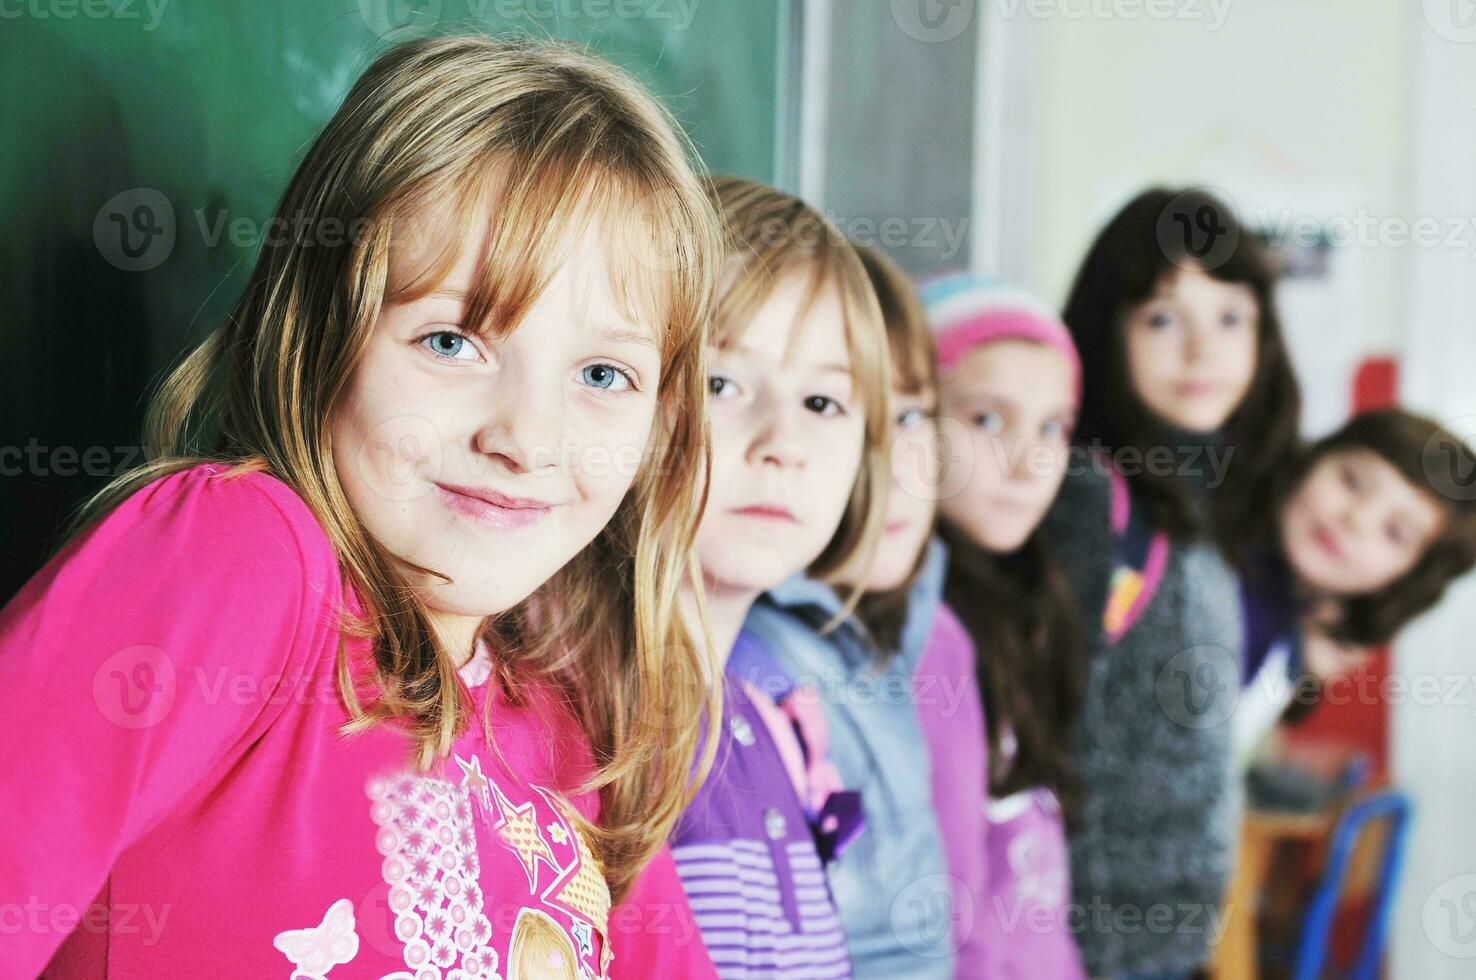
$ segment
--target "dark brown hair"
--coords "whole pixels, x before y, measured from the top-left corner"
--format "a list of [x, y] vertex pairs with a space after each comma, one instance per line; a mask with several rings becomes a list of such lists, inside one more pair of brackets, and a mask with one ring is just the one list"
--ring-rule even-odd
[[[1396, 468], [1409, 483], [1423, 491], [1440, 506], [1443, 518], [1441, 530], [1409, 572], [1377, 592], [1330, 599], [1336, 611], [1327, 633], [1334, 640], [1360, 646], [1375, 646], [1389, 642], [1401, 627], [1439, 601], [1448, 585], [1476, 565], [1476, 484], [1476, 455], [1462, 439], [1428, 418], [1395, 408], [1362, 413], [1308, 448], [1279, 483], [1272, 515], [1278, 513], [1317, 463], [1335, 453], [1362, 450], [1373, 452]], [[1273, 524], [1262, 529], [1263, 540], [1276, 534]]]
[[[1133, 199], [1099, 232], [1077, 273], [1063, 313], [1083, 362], [1083, 390], [1075, 441], [1084, 446], [1144, 453], [1153, 447], [1173, 445], [1174, 432], [1143, 403], [1132, 386], [1122, 327], [1132, 309], [1149, 299], [1161, 281], [1181, 268], [1197, 266], [1219, 281], [1247, 285], [1258, 305], [1258, 346], [1255, 373], [1248, 393], [1222, 429], [1230, 459], [1224, 485], [1215, 489], [1209, 522], [1197, 515], [1188, 485], [1176, 476], [1143, 471], [1127, 475], [1156, 525], [1177, 539], [1209, 530], [1227, 557], [1237, 561], [1247, 533], [1271, 505], [1273, 479], [1293, 459], [1299, 443], [1300, 396], [1274, 303], [1274, 275], [1259, 242], [1243, 227], [1229, 207], [1205, 191], [1154, 188]], [[1175, 219], [1182, 216], [1196, 227], [1214, 229], [1213, 236], [1193, 247]]]
[[[940, 522], [940, 534], [951, 550], [944, 598], [961, 619], [975, 646], [981, 697], [985, 710], [989, 753], [990, 795], [999, 798], [1040, 785], [1054, 790], [1069, 824], [1075, 813], [1077, 786], [1069, 760], [1069, 740], [1083, 696], [1085, 663], [1083, 636], [1073, 593], [1058, 560], [1039, 527], [1015, 553], [997, 554], [984, 550], [946, 521]], [[1013, 760], [1007, 758], [1002, 746], [1007, 730], [1014, 733], [1016, 745]]]
[[[910, 395], [936, 397], [938, 386], [935, 346], [925, 310], [913, 284], [904, 271], [883, 253], [869, 246], [857, 245], [856, 249], [874, 290], [880, 309], [890, 352], [894, 388]], [[925, 562], [927, 550], [925, 546], [916, 558], [913, 569], [904, 582], [892, 589], [863, 593], [855, 613], [869, 633], [879, 653], [885, 658], [898, 652], [908, 612], [909, 594]]]

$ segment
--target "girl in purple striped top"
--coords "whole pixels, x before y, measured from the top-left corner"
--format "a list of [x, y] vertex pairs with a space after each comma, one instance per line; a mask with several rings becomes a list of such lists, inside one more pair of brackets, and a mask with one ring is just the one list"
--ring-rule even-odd
[[723, 179], [712, 188], [728, 229], [728, 267], [710, 347], [712, 458], [709, 495], [696, 546], [715, 649], [723, 654], [724, 714], [712, 773], [678, 823], [672, 842], [678, 870], [711, 958], [722, 978], [851, 977], [851, 962], [827, 883], [825, 865], [861, 827], [859, 798], [841, 788], [827, 757], [824, 718], [814, 692], [793, 685], [758, 638], [740, 631], [751, 606], [762, 593], [802, 570], [821, 578], [869, 553], [881, 533], [887, 476], [888, 354], [876, 300], [854, 248], [813, 209], [783, 192], [745, 180]]

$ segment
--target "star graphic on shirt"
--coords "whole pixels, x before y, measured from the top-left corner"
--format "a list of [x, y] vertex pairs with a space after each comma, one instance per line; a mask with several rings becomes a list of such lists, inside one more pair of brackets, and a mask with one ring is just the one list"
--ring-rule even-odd
[[571, 923], [571, 932], [579, 944], [579, 949], [582, 956], [590, 956], [593, 951], [592, 941], [593, 937], [593, 930], [589, 923], [576, 920]]
[[557, 874], [562, 870], [538, 826], [534, 804], [529, 801], [515, 807], [493, 783], [492, 790], [496, 806], [500, 813], [498, 836], [517, 856], [527, 875], [530, 893], [537, 890], [537, 862], [541, 860]]
[[490, 781], [482, 774], [479, 756], [473, 754], [470, 761], [464, 760], [458, 755], [453, 756], [463, 773], [461, 785], [478, 805], [484, 820], [490, 820], [492, 815], [492, 804], [488, 789]]

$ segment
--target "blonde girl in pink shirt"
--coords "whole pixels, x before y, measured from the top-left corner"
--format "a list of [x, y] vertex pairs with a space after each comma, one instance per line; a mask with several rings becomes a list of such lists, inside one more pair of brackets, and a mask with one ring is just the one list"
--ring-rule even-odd
[[355, 86], [292, 177], [245, 293], [223, 325], [168, 377], [151, 410], [152, 461], [103, 492], [78, 533], [0, 614], [0, 669], [9, 730], [0, 781], [0, 976], [496, 977], [701, 976], [712, 972], [663, 844], [706, 762], [697, 746], [716, 741], [700, 719], [718, 717], [700, 652], [674, 610], [703, 500], [704, 332], [718, 251], [717, 223], [672, 122], [633, 80], [592, 57], [549, 44], [452, 37], [408, 43], [383, 55]]

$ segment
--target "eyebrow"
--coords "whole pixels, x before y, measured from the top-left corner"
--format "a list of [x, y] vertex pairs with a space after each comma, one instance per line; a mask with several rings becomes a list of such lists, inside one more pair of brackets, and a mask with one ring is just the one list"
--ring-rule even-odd
[[632, 327], [608, 327], [599, 330], [598, 337], [607, 342], [632, 344], [646, 347], [654, 351], [660, 352], [660, 346], [648, 330], [643, 330]]
[[[817, 373], [836, 373], [843, 374], [849, 377], [853, 376], [852, 368], [848, 364], [834, 361], [825, 361], [809, 364], [800, 362], [800, 366], [805, 369]], [[766, 352], [740, 339], [738, 343], [727, 346], [717, 345], [717, 349], [724, 354], [736, 354], [742, 356], [763, 356]]]

